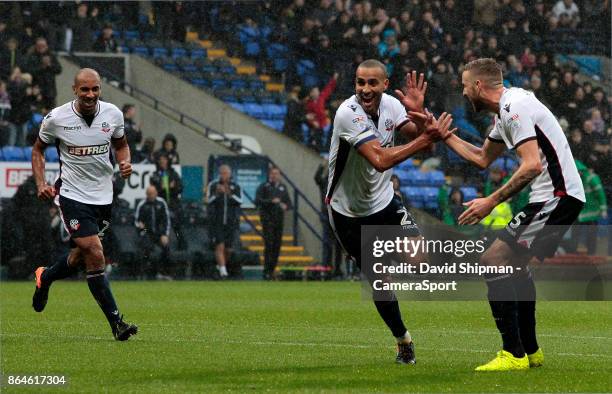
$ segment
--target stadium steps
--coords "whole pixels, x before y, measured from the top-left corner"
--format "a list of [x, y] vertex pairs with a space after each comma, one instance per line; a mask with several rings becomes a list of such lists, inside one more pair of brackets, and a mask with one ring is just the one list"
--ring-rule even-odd
[[[303, 245], [293, 245], [294, 239], [292, 235], [283, 235], [277, 271], [285, 278], [285, 271], [290, 271], [294, 276], [296, 272], [300, 272], [305, 279], [308, 272], [319, 271], [321, 267], [314, 265], [316, 261], [313, 256], [307, 255]], [[254, 232], [250, 233], [244, 233], [240, 235], [241, 242], [248, 250], [260, 253], [260, 263], [263, 264], [264, 260], [263, 251], [264, 253], [264, 243], [263, 238], [258, 234]], [[248, 215], [241, 218], [241, 222], [249, 221], [256, 226], [257, 230], [261, 232], [260, 215]]]
[[[257, 74], [257, 69], [253, 64], [240, 58], [234, 57], [229, 57], [226, 50], [221, 43], [205, 39], [199, 39], [197, 32], [189, 32], [186, 37], [187, 41], [200, 43], [198, 44], [207, 49], [207, 56], [210, 60], [221, 59], [227, 59], [236, 69], [238, 75], [253, 75]], [[284, 84], [279, 82], [273, 81], [269, 75], [259, 74], [258, 76], [261, 81], [265, 82], [265, 87], [267, 91], [274, 92], [283, 92], [285, 88]]]

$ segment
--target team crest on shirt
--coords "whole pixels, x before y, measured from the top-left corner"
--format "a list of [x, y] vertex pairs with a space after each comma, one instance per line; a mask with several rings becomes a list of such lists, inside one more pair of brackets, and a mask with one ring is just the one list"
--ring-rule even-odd
[[71, 229], [74, 231], [76, 231], [80, 228], [80, 224], [78, 220], [76, 219], [71, 219], [69, 224]]
[[106, 133], [110, 132], [110, 126], [107, 122], [103, 122], [101, 126], [101, 130]]
[[393, 130], [395, 126], [394, 122], [390, 119], [386, 119], [385, 122], [385, 130], [387, 131], [391, 131]]
[[362, 115], [355, 117], [352, 121], [352, 123], [359, 123], [364, 122], [366, 121], [366, 117]]

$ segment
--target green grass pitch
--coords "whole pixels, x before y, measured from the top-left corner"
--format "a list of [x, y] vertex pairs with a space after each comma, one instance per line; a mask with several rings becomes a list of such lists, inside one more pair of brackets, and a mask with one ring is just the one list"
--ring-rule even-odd
[[34, 283], [0, 283], [1, 369], [4, 379], [11, 374], [60, 374], [68, 376], [67, 388], [1, 387], [1, 392], [209, 392], [230, 391], [242, 393], [255, 391], [352, 392], [612, 392], [612, 304], [608, 302], [542, 302], [538, 304], [539, 339], [546, 356], [545, 366], [527, 371], [507, 373], [474, 373], [474, 367], [491, 359], [501, 345], [486, 302], [402, 302], [404, 317], [416, 343], [417, 366], [394, 365], [394, 341], [370, 302], [362, 300], [359, 284], [346, 282], [263, 283], [257, 282], [112, 282], [115, 295], [125, 319], [139, 325], [141, 333], [127, 342], [115, 342], [104, 318], [83, 280], [54, 283], [46, 310], [39, 315], [30, 308]]

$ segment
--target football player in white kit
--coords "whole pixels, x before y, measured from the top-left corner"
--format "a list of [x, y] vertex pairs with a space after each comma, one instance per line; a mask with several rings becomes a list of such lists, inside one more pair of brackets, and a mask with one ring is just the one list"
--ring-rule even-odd
[[525, 266], [511, 275], [492, 274], [487, 277], [488, 295], [492, 313], [503, 340], [503, 348], [492, 361], [476, 368], [477, 371], [497, 371], [526, 369], [543, 365], [544, 356], [536, 341], [535, 324], [535, 286], [526, 263], [533, 257], [541, 260], [554, 254], [565, 232], [577, 218], [585, 202], [584, 190], [566, 137], [552, 112], [537, 99], [533, 93], [519, 88], [504, 88], [501, 67], [492, 59], [476, 59], [467, 64], [462, 75], [463, 93], [471, 103], [475, 111], [488, 111], [495, 114], [495, 124], [481, 149], [454, 135], [445, 140], [446, 144], [463, 158], [484, 170], [507, 148], [515, 151], [520, 159], [520, 164], [507, 183], [489, 196], [472, 200], [465, 204], [467, 208], [458, 218], [459, 224], [476, 224], [490, 213], [495, 207], [531, 184], [529, 203], [515, 216], [481, 257], [481, 264], [503, 266], [520, 263]]
[[[355, 84], [356, 94], [342, 103], [335, 116], [329, 160], [329, 178], [326, 198], [330, 223], [338, 240], [346, 252], [361, 266], [361, 225], [399, 225], [407, 237], [419, 237], [420, 233], [416, 224], [393, 190], [391, 181], [392, 167], [449, 135], [449, 127], [453, 119], [447, 114], [442, 114], [438, 121], [422, 109], [426, 85], [421, 74], [420, 81], [416, 83], [416, 72], [408, 77], [406, 94], [396, 91], [401, 101], [385, 93], [389, 83], [385, 66], [377, 60], [366, 60], [357, 67]], [[397, 340], [398, 348], [396, 362], [404, 364], [416, 363], [412, 339], [402, 320], [398, 302], [391, 292], [380, 299], [376, 298], [374, 302], [379, 313]], [[420, 135], [406, 145], [394, 146], [395, 133], [405, 133], [413, 136], [420, 131]], [[425, 112], [418, 126], [411, 122], [406, 109]]]
[[[108, 320], [115, 340], [124, 341], [137, 332], [138, 327], [123, 321], [116, 304], [105, 271], [105, 260], [101, 239], [110, 226], [113, 191], [112, 180], [114, 166], [111, 147], [115, 150], [121, 176], [125, 179], [131, 175], [130, 153], [124, 132], [123, 114], [115, 105], [99, 100], [101, 90], [99, 74], [94, 69], [84, 68], [76, 74], [73, 88], [76, 99], [52, 110], [44, 119], [32, 152], [32, 168], [38, 190], [38, 197], [42, 199], [54, 199], [59, 208], [63, 224], [71, 236], [71, 249], [68, 255], [61, 256], [53, 266], [40, 267], [35, 271], [36, 285], [33, 301], [34, 310], [42, 313], [47, 303], [49, 288], [54, 281], [71, 276], [83, 264], [86, 269], [89, 289]], [[45, 150], [48, 145], [54, 145], [58, 151], [60, 163], [60, 173], [53, 187], [45, 181]]]

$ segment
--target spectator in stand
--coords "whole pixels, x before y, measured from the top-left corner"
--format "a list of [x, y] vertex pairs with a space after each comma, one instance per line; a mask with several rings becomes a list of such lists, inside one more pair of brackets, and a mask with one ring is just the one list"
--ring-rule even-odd
[[142, 133], [140, 125], [136, 123], [135, 119], [136, 115], [136, 108], [134, 104], [129, 103], [124, 105], [122, 109], [123, 114], [124, 118], [124, 126], [126, 138], [131, 152], [137, 151], [136, 146], [141, 143], [142, 139]]
[[93, 46], [93, 50], [97, 52], [114, 53], [118, 51], [118, 46], [116, 41], [113, 36], [113, 30], [111, 25], [107, 23], [104, 27], [101, 34], [98, 37], [96, 41]]
[[10, 145], [24, 146], [28, 131], [27, 124], [32, 114], [28, 99], [28, 88], [30, 87], [31, 77], [29, 74], [22, 73], [19, 67], [15, 67], [12, 73], [8, 84], [7, 89], [11, 102], [11, 110], [9, 118], [9, 122], [15, 126], [11, 131], [9, 142]]
[[331, 126], [331, 122], [326, 112], [326, 105], [329, 98], [335, 89], [338, 76], [337, 71], [329, 81], [322, 92], [317, 86], [311, 89], [308, 100], [306, 102], [306, 118], [311, 130], [311, 140], [310, 145], [319, 151], [326, 148], [327, 149]]
[[68, 49], [72, 52], [86, 52], [92, 49], [93, 40], [92, 39], [94, 30], [97, 30], [97, 23], [96, 19], [98, 14], [98, 7], [93, 7], [90, 14], [88, 14], [89, 9], [87, 3], [81, 3], [77, 5], [76, 14], [73, 18], [70, 18], [68, 23], [69, 31], [67, 40], [69, 41]]
[[286, 185], [281, 182], [281, 174], [279, 168], [273, 167], [269, 169], [268, 181], [261, 184], [257, 189], [255, 203], [259, 210], [262, 224], [262, 234], [265, 242], [264, 257], [264, 269], [263, 276], [264, 280], [269, 280], [273, 279], [278, 260], [281, 247], [284, 224], [284, 214], [291, 207], [291, 203]]
[[283, 130], [284, 134], [296, 140], [301, 142], [302, 138], [302, 130], [301, 128], [302, 124], [306, 122], [305, 111], [305, 107], [299, 96], [301, 88], [298, 86], [294, 86], [289, 93], [287, 103], [287, 112], [285, 116]]
[[602, 117], [606, 122], [610, 123], [610, 103], [607, 98], [603, 89], [599, 87], [593, 90], [593, 100], [591, 104], [591, 107], [596, 109], [600, 111]]
[[[135, 225], [139, 231], [139, 247], [142, 252], [142, 266], [148, 265], [151, 266], [151, 276], [159, 280], [172, 280], [173, 276], [170, 269], [172, 265], [169, 248], [171, 224], [171, 216], [166, 201], [158, 196], [157, 190], [153, 185], [146, 188], [146, 198], [141, 201], [136, 208], [135, 213]], [[151, 255], [156, 245], [160, 247], [162, 252], [160, 258], [155, 261], [151, 261]]]
[[573, 97], [576, 90], [579, 86], [575, 81], [574, 74], [570, 71], [565, 71], [563, 74], [563, 79], [560, 86], [562, 93], [563, 97], [567, 99], [568, 98]]
[[18, 46], [18, 41], [15, 37], [10, 37], [6, 42], [4, 46], [0, 52], [0, 79], [8, 80], [13, 69], [19, 66], [23, 63], [23, 59], [22, 52]]
[[133, 154], [132, 161], [135, 163], [152, 164], [156, 164], [155, 155], [155, 148], [156, 142], [153, 137], [146, 137], [143, 142], [140, 148], [137, 148]]
[[605, 134], [605, 123], [599, 110], [595, 108], [590, 111], [590, 117], [589, 119], [593, 127], [594, 134], [595, 133], [600, 136], [604, 136]]
[[171, 133], [167, 133], [163, 139], [161, 148], [154, 154], [156, 162], [160, 156], [166, 156], [170, 163], [170, 165], [180, 164], [180, 159], [179, 155], [177, 151], [177, 138]]
[[41, 37], [36, 39], [34, 50], [25, 60], [24, 65], [25, 70], [33, 75], [33, 83], [39, 86], [47, 108], [54, 108], [57, 94], [55, 78], [61, 73], [62, 68], [56, 56], [49, 49], [45, 38]]
[[576, 165], [578, 169], [585, 191], [586, 202], [578, 218], [579, 227], [579, 232], [578, 239], [585, 239], [588, 255], [595, 255], [597, 250], [598, 230], [598, 224], [599, 220], [606, 220], [608, 210], [606, 197], [600, 177], [591, 170], [586, 167], [582, 162], [576, 160]]
[[578, 7], [573, 0], [559, 0], [553, 8], [551, 12], [556, 18], [561, 19], [565, 15], [569, 20], [569, 26], [574, 30], [580, 22], [580, 12]]
[[10, 97], [6, 89], [6, 83], [2, 80], [0, 80], [0, 146], [7, 145], [14, 145], [17, 131], [15, 127], [9, 120], [10, 115], [11, 107]]
[[157, 170], [150, 176], [150, 184], [156, 188], [159, 196], [166, 201], [170, 210], [173, 227], [178, 239], [179, 249], [184, 246], [184, 239], [182, 229], [182, 211], [181, 200], [183, 187], [181, 177], [172, 167], [167, 156], [163, 155], [158, 157]]
[[239, 185], [233, 182], [231, 178], [232, 172], [230, 167], [224, 164], [219, 167], [219, 177], [208, 185], [206, 196], [208, 205], [209, 229], [212, 244], [214, 244], [215, 258], [219, 275], [223, 279], [228, 277], [228, 272], [227, 267], [230, 263], [231, 254], [239, 227], [241, 210], [242, 198], [241, 189]]
[[464, 202], [464, 196], [462, 191], [459, 188], [455, 187], [451, 189], [450, 194], [448, 198], [449, 202], [443, 211], [443, 223], [450, 225], [456, 225], [458, 217], [464, 212], [465, 208], [463, 204]]
[[583, 132], [578, 128], [576, 128], [571, 131], [570, 138], [570, 144], [571, 148], [574, 158], [584, 163], [586, 163], [591, 152], [592, 146], [589, 141], [589, 139], [585, 139]]
[[411, 205], [411, 204], [408, 198], [405, 193], [401, 190], [401, 182], [398, 176], [394, 174], [391, 177], [391, 181], [393, 185], [393, 189], [395, 194], [400, 198], [404, 206], [408, 209], [410, 209]]

